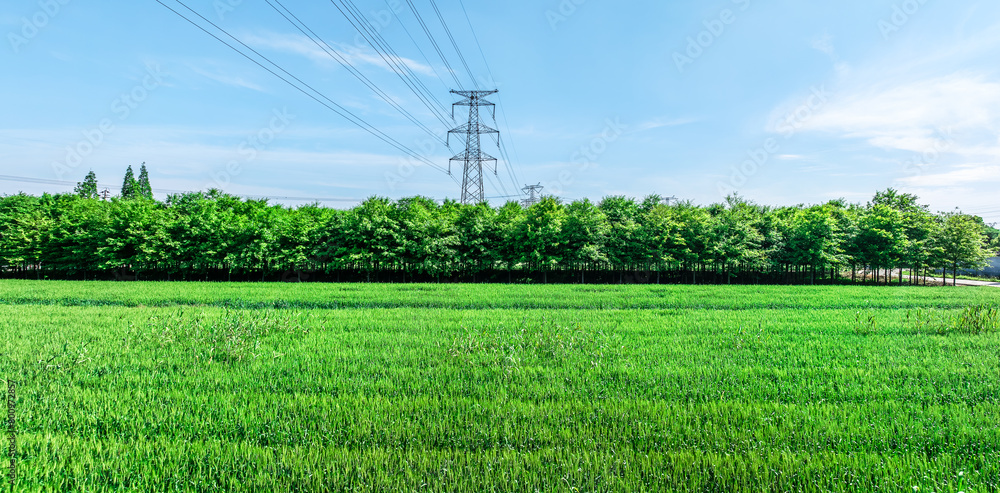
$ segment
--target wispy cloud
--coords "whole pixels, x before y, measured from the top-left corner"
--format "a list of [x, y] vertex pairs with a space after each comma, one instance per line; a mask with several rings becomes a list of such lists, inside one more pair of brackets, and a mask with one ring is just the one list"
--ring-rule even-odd
[[663, 117], [649, 120], [630, 126], [628, 133], [635, 133], [662, 128], [678, 126], [695, 122], [698, 120], [691, 118], [667, 118]]
[[899, 179], [901, 185], [912, 187], [951, 187], [963, 185], [969, 185], [1000, 182], [1000, 165], [975, 164], [958, 165], [946, 172], [933, 174], [926, 174]]
[[[301, 35], [287, 34], [267, 33], [242, 36], [244, 42], [254, 47], [295, 54], [306, 57], [317, 63], [326, 65], [337, 64], [327, 51], [319, 46], [309, 38]], [[354, 66], [363, 64], [377, 66], [386, 70], [392, 71], [393, 67], [377, 53], [365, 47], [333, 42], [323, 46]], [[395, 60], [405, 65], [418, 74], [435, 77], [434, 68], [405, 57], [399, 57]]]
[[262, 87], [239, 76], [235, 75], [224, 74], [203, 69], [193, 65], [189, 65], [192, 71], [209, 79], [225, 85], [249, 89], [260, 92], [265, 92]]
[[828, 33], [824, 33], [823, 35], [813, 39], [811, 42], [811, 47], [831, 56], [835, 55], [835, 49], [833, 45], [833, 37]]
[[832, 35], [826, 32], [824, 34], [813, 39], [810, 43], [811, 47], [823, 53], [829, 57], [833, 63], [836, 70], [839, 76], [844, 77], [850, 76], [851, 68], [849, 64], [842, 61], [837, 53], [834, 43], [834, 39]]
[[1000, 119], [1000, 83], [990, 81], [985, 75], [955, 74], [873, 89], [858, 93], [842, 95], [803, 125], [804, 129], [836, 133], [846, 137], [867, 139], [870, 144], [879, 148], [923, 151], [927, 140], [939, 129], [951, 127], [958, 131], [974, 128], [995, 127]]

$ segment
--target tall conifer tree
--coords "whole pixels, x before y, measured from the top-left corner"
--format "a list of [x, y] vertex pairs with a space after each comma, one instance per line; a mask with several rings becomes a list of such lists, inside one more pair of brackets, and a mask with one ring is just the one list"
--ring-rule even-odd
[[147, 199], [153, 199], [153, 194], [149, 180], [147, 169], [145, 163], [142, 162], [138, 179], [138, 185], [135, 196]]
[[121, 190], [121, 197], [124, 199], [132, 199], [137, 197], [138, 182], [136, 180], [131, 166], [128, 165]]

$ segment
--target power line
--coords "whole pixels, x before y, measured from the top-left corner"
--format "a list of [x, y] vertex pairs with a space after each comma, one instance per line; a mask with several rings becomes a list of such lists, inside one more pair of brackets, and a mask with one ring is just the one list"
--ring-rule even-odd
[[389, 0], [384, 0], [385, 3], [389, 10], [399, 22], [400, 27], [402, 28], [404, 32], [414, 45], [421, 56], [427, 64], [434, 72], [437, 80], [440, 81], [445, 90], [449, 90], [449, 89], [440, 74], [435, 64], [432, 64], [404, 23], [399, 15], [397, 15]]
[[366, 17], [352, 0], [342, 0], [346, 6], [353, 8], [353, 13], [355, 17], [364, 23], [369, 31], [375, 37], [380, 40], [386, 50], [395, 60], [425, 92], [426, 96], [436, 102], [442, 114], [447, 114], [447, 107], [436, 97], [416, 74], [402, 56], [401, 58], [388, 42], [381, 34], [379, 29]]
[[[495, 83], [495, 78], [492, 71], [473, 24], [465, 6], [463, 0], [458, 0], [464, 14], [477, 47], [491, 80]], [[521, 182], [517, 172], [516, 165], [510, 158], [510, 154], [506, 148], [505, 141], [498, 139], [498, 143], [505, 165], [515, 190]], [[516, 149], [507, 119], [501, 94], [497, 93], [497, 98], [500, 108], [500, 112], [508, 137], [514, 150], [515, 157], [519, 160]], [[493, 120], [496, 122], [495, 115]]]
[[479, 85], [465, 58], [460, 49], [437, 5], [435, 0], [429, 0], [431, 5], [443, 27], [448, 37], [460, 60], [467, 72], [473, 84], [474, 88], [479, 89]]
[[458, 88], [461, 89], [462, 85], [455, 72], [448, 61], [436, 40], [434, 38], [419, 12], [413, 4], [411, 0], [405, 0], [421, 26], [436, 51], [447, 69], [452, 76]]
[[274, 71], [249, 55], [235, 47], [186, 16], [159, 0], [154, 0], [158, 3], [234, 51], [270, 73], [292, 87], [391, 146], [422, 162], [447, 173], [447, 170], [405, 146], [364, 120], [338, 104], [314, 88], [288, 72], [272, 61], [230, 34], [225, 30], [208, 20], [179, 0], [174, 0], [200, 18], [278, 69], [297, 81], [329, 102], [328, 104], [315, 95], [307, 91]]
[[[433, 108], [427, 96], [420, 92], [418, 86], [423, 84], [415, 76], [406, 64], [399, 61], [399, 57], [390, 55], [391, 48], [380, 43], [380, 38], [377, 34], [370, 31], [365, 24], [367, 20], [363, 15], [359, 18], [351, 8], [344, 1], [343, 8], [334, 0], [329, 0], [352, 26], [370, 43], [372, 47], [387, 65], [421, 101], [444, 125], [448, 125], [447, 120]], [[349, 15], [344, 9], [348, 10]]]
[[383, 100], [402, 114], [413, 123], [444, 144], [444, 140], [418, 120], [410, 113], [353, 66], [349, 61], [324, 41], [311, 29], [278, 0], [274, 0], [288, 15], [281, 11], [269, 0], [265, 0], [270, 6], [303, 34], [316, 44], [319, 48], [336, 61], [364, 84]]
[[[347, 202], [360, 201], [359, 199], [345, 198], [313, 197], [280, 196], [258, 195], [244, 195], [229, 193], [227, 192], [228, 195], [245, 198], [279, 200], [313, 201], [322, 202]], [[54, 185], [71, 187], [75, 187], [78, 183], [72, 181], [13, 176], [7, 175], [0, 175], [0, 181], [5, 181]], [[153, 188], [152, 192], [169, 195], [176, 194], [199, 193], [191, 190], [182, 190]], [[98, 188], [110, 189], [120, 189], [120, 187], [112, 186], [98, 183]]]

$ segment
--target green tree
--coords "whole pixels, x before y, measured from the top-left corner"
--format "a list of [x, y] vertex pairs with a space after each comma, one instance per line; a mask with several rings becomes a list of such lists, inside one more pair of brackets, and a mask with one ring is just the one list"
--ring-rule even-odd
[[149, 179], [148, 171], [144, 162], [140, 166], [140, 171], [135, 190], [135, 196], [138, 198], [143, 198], [151, 200], [153, 199], [153, 194]]
[[610, 196], [603, 199], [598, 207], [607, 219], [609, 230], [606, 242], [605, 249], [608, 260], [612, 267], [619, 270], [619, 282], [622, 282], [624, 270], [635, 268], [647, 257], [643, 251], [644, 246], [638, 238], [637, 233], [640, 227], [640, 206], [631, 198], [620, 196]]
[[131, 165], [129, 165], [126, 171], [123, 182], [120, 195], [122, 199], [132, 199], [137, 197], [138, 193], [138, 183], [134, 176]]
[[640, 228], [637, 234], [644, 245], [643, 250], [646, 257], [642, 260], [653, 265], [657, 271], [657, 283], [659, 283], [659, 274], [664, 264], [682, 261], [688, 256], [687, 245], [681, 231], [682, 227], [680, 219], [679, 208], [666, 205], [658, 201], [648, 207], [644, 207]]
[[500, 262], [506, 265], [508, 273], [508, 281], [511, 281], [510, 272], [522, 262], [521, 257], [522, 245], [518, 243], [517, 231], [528, 211], [515, 201], [509, 201], [496, 212], [495, 225], [501, 240], [493, 247]]
[[587, 199], [570, 203], [566, 208], [566, 218], [562, 228], [561, 255], [565, 262], [578, 266], [581, 272], [581, 283], [585, 282], [585, 270], [590, 266], [606, 264], [608, 260], [604, 250], [609, 232], [609, 227], [606, 217], [602, 211]]
[[811, 283], [815, 283], [815, 274], [817, 270], [823, 271], [829, 266], [843, 263], [843, 247], [844, 235], [840, 228], [840, 223], [836, 217], [838, 209], [828, 204], [821, 206], [816, 206], [805, 209], [799, 209], [793, 217], [787, 239], [787, 249], [790, 259], [794, 264], [811, 267], [812, 271]]
[[454, 221], [459, 205], [451, 200], [442, 207], [438, 206], [433, 200], [425, 197], [414, 197], [398, 200], [394, 208], [394, 216], [399, 226], [400, 238], [399, 260], [417, 272], [435, 276], [452, 274], [457, 268], [458, 252], [458, 236], [455, 230]]
[[713, 218], [705, 208], [699, 207], [688, 201], [673, 206], [673, 213], [679, 224], [678, 232], [682, 241], [672, 255], [675, 260], [685, 265], [692, 276], [692, 284], [698, 283], [697, 274], [699, 268], [710, 261], [710, 242], [709, 238], [712, 227]]
[[886, 283], [889, 283], [889, 269], [900, 265], [907, 249], [907, 240], [903, 226], [904, 213], [888, 204], [882, 203], [870, 203], [863, 211], [858, 218], [857, 229], [852, 239], [850, 250], [859, 263], [870, 268], [874, 273], [877, 282], [880, 270], [886, 269]]
[[141, 271], [155, 268], [161, 264], [166, 250], [167, 236], [166, 208], [163, 204], [144, 201], [112, 200], [110, 207], [109, 216], [101, 233], [104, 240], [97, 253], [107, 269], [122, 269], [134, 271], [138, 276]]
[[48, 214], [53, 218], [52, 228], [48, 232], [42, 246], [42, 254], [50, 268], [60, 271], [67, 275], [82, 273], [85, 278], [88, 272], [103, 270], [102, 248], [108, 240], [105, 231], [112, 203], [84, 198], [77, 195], [68, 194], [57, 196]]
[[336, 242], [331, 243], [327, 255], [340, 260], [342, 266], [355, 267], [370, 272], [395, 265], [399, 261], [402, 245], [401, 234], [398, 223], [394, 217], [393, 205], [388, 198], [371, 197], [349, 211], [343, 219], [343, 231]]
[[750, 202], [736, 195], [730, 195], [724, 204], [718, 204], [710, 208], [713, 219], [710, 239], [713, 261], [722, 268], [723, 277], [730, 283], [733, 276], [733, 270], [740, 270], [748, 267], [759, 268], [765, 259], [760, 246], [764, 239], [757, 226], [759, 220], [767, 213], [766, 209]]
[[953, 274], [953, 285], [957, 284], [957, 269], [962, 268], [979, 268], [985, 265], [986, 260], [991, 253], [988, 247], [988, 240], [985, 233], [985, 226], [978, 218], [958, 212], [951, 212], [940, 215], [941, 226], [937, 232], [936, 242], [941, 250], [941, 258], [947, 263], [943, 271], [946, 279], [947, 267], [951, 266]]
[[91, 169], [88, 173], [83, 181], [78, 183], [74, 189], [74, 193], [83, 198], [98, 198], [98, 185], [95, 173]]
[[518, 246], [519, 260], [535, 269], [543, 271], [543, 282], [547, 283], [547, 275], [548, 271], [560, 265], [562, 261], [560, 243], [562, 228], [566, 218], [565, 209], [561, 206], [556, 198], [546, 197], [529, 208], [523, 218], [516, 226], [513, 231], [514, 243]]
[[900, 282], [902, 282], [903, 267], [908, 267], [913, 271], [918, 271], [927, 264], [931, 246], [930, 235], [934, 220], [928, 206], [919, 204], [919, 198], [912, 194], [901, 193], [890, 187], [884, 191], [877, 192], [870, 203], [873, 206], [884, 206], [896, 211], [901, 215], [896, 226], [898, 236], [894, 249], [890, 252], [889, 267], [899, 267]]
[[459, 261], [466, 270], [472, 273], [474, 281], [477, 274], [492, 268], [503, 259], [503, 251], [502, 232], [497, 220], [497, 210], [484, 203], [460, 207], [454, 221], [458, 242], [457, 249]]
[[0, 205], [0, 259], [4, 265], [13, 266], [23, 271], [33, 268], [37, 270], [42, 264], [47, 262], [43, 254], [45, 250], [45, 242], [53, 225], [50, 213], [54, 200], [51, 195], [45, 194], [39, 197], [22, 194], [4, 197]]

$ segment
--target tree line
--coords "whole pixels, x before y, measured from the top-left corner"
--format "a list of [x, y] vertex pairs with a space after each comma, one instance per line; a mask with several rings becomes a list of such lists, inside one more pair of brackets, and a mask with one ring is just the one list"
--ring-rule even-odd
[[348, 210], [325, 208], [315, 204], [292, 208], [228, 195], [217, 190], [172, 195], [162, 202], [153, 199], [144, 168], [142, 184], [133, 184], [128, 196], [100, 200], [92, 187], [79, 187], [75, 194], [13, 195], [0, 198], [0, 268], [6, 277], [75, 279], [250, 280], [428, 282], [723, 283], [922, 282], [928, 270], [976, 268], [995, 252], [999, 233], [977, 217], [956, 212], [933, 213], [914, 196], [890, 189], [876, 194], [866, 205], [838, 200], [811, 206], [769, 207], [735, 196], [705, 207], [688, 202], [669, 204], [656, 195], [640, 200], [618, 196], [567, 203], [548, 197], [526, 209], [513, 201], [497, 208], [417, 197], [393, 201], [375, 196]]

